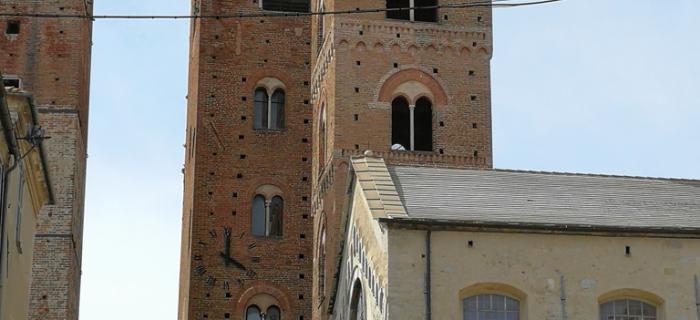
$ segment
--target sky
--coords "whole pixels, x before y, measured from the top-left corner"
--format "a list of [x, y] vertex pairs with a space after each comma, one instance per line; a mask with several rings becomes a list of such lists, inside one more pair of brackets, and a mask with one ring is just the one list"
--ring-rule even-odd
[[[494, 10], [494, 54], [492, 62], [492, 89], [494, 166], [500, 168], [700, 179], [700, 38], [696, 35], [700, 28], [700, 0], [566, 0], [558, 4]], [[81, 319], [177, 319], [179, 261], [185, 130], [189, 22], [182, 20], [98, 20], [94, 24], [88, 161], [81, 302]], [[95, 2], [95, 14], [189, 14], [189, 0], [104, 0]]]

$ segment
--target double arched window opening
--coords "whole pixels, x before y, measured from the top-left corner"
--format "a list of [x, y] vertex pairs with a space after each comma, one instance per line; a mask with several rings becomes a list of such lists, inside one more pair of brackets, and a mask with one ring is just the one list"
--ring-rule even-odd
[[426, 97], [419, 98], [414, 105], [410, 105], [406, 98], [401, 96], [394, 99], [392, 103], [392, 150], [429, 151], [433, 151], [433, 143], [432, 102]]
[[255, 236], [274, 237], [272, 236], [281, 237], [283, 233], [283, 218], [284, 202], [282, 196], [275, 196], [269, 199], [260, 193], [253, 198], [252, 213], [252, 228], [251, 232]]
[[252, 305], [247, 308], [246, 313], [246, 320], [281, 320], [281, 312], [280, 308], [274, 305], [268, 307], [264, 312], [256, 305]]
[[254, 129], [259, 130], [276, 130], [284, 128], [285, 121], [284, 117], [285, 111], [285, 91], [281, 88], [276, 89], [270, 93], [265, 87], [259, 87], [255, 90], [254, 109]]

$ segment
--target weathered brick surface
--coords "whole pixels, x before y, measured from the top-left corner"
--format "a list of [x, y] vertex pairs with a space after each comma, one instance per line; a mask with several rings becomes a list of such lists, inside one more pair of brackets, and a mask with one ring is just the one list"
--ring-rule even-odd
[[[35, 241], [30, 310], [30, 319], [78, 319], [81, 264], [85, 171], [88, 119], [89, 82], [92, 22], [84, 19], [54, 19], [12, 18], [2, 17], [0, 21], [2, 32], [0, 40], [0, 64], [4, 73], [20, 76], [25, 90], [33, 94], [39, 114], [40, 122], [51, 138], [45, 141], [50, 177], [55, 198], [55, 205], [45, 206], [38, 218], [37, 235]], [[72, 0], [12, 0], [0, 2], [0, 12], [31, 13], [80, 14], [92, 12], [92, 1]], [[4, 31], [9, 21], [19, 21], [21, 32], [17, 35], [6, 35]]]
[[[324, 42], [314, 42], [314, 52], [319, 52], [318, 58], [313, 58], [311, 86], [314, 108], [313, 186], [314, 204], [314, 231], [317, 235], [322, 226], [326, 226], [326, 263], [318, 263], [319, 242], [316, 236], [314, 246], [314, 302], [313, 319], [327, 319], [329, 304], [333, 302], [333, 285], [337, 254], [343, 232], [342, 220], [347, 186], [348, 158], [365, 150], [373, 150], [391, 164], [461, 167], [492, 167], [490, 64], [492, 48], [491, 9], [487, 7], [457, 9], [439, 9], [437, 23], [399, 21], [386, 19], [384, 13], [329, 16], [324, 17]], [[411, 81], [424, 88], [433, 105], [433, 152], [391, 152], [391, 101], [402, 92], [401, 85]], [[326, 11], [351, 10], [355, 8], [381, 8], [386, 5], [384, 0], [335, 1], [325, 0]], [[319, 128], [321, 106], [326, 107], [328, 135], [321, 137]], [[325, 265], [325, 285], [319, 286], [319, 265]], [[313, 17], [313, 39], [318, 39], [319, 17]], [[463, 1], [447, 0], [439, 4], [463, 3]], [[319, 152], [324, 138], [326, 147], [325, 153]]]
[[[324, 17], [325, 42], [318, 36], [319, 18], [275, 18], [199, 20], [192, 23], [190, 75], [181, 275], [180, 319], [221, 318], [228, 313], [233, 318], [242, 317], [247, 300], [256, 294], [266, 293], [276, 298], [284, 310], [286, 319], [309, 318], [326, 319], [331, 296], [348, 170], [347, 158], [368, 149], [383, 154], [389, 163], [425, 165], [488, 167], [492, 166], [490, 93], [491, 23], [490, 7], [440, 10], [438, 23], [390, 21], [381, 13]], [[433, 152], [391, 152], [391, 100], [408, 80], [428, 89], [433, 105]], [[255, 239], [246, 234], [250, 229], [251, 202], [255, 188], [262, 184], [274, 184], [282, 189], [286, 199], [285, 234], [283, 240]], [[252, 129], [253, 91], [258, 80], [269, 76], [281, 80], [287, 87], [287, 129], [277, 132], [257, 132]], [[259, 272], [257, 280], [244, 277], [241, 286], [225, 290], [218, 284], [209, 287], [205, 282], [210, 275], [218, 281], [236, 279], [236, 272], [223, 267], [218, 253], [222, 250], [221, 230], [223, 226], [233, 227], [234, 254]], [[258, 12], [256, 2], [210, 1], [193, 1], [193, 11], [207, 15]], [[312, 237], [318, 242], [320, 224], [327, 227], [325, 286], [311, 281], [319, 278], [318, 250], [308, 241]], [[380, 0], [338, 1], [327, 0], [325, 6], [326, 11], [385, 7], [385, 2]], [[327, 134], [322, 136], [319, 123], [321, 106], [325, 106], [327, 115]], [[206, 266], [206, 273], [198, 275], [195, 270]], [[254, 250], [247, 249], [252, 240], [258, 243]], [[208, 233], [212, 229], [220, 233], [215, 238]], [[320, 7], [317, 1], [312, 1], [313, 11]], [[250, 257], [260, 257], [260, 262], [252, 262]], [[441, 0], [442, 4], [463, 2]], [[327, 145], [322, 155], [320, 145]]]
[[[192, 25], [190, 65], [190, 79], [184, 197], [179, 319], [224, 319], [227, 313], [232, 319], [242, 318], [249, 300], [260, 294], [266, 294], [275, 298], [282, 309], [284, 319], [311, 319], [311, 270], [312, 220], [310, 215], [311, 133], [312, 111], [309, 92], [310, 66], [310, 40], [309, 18], [275, 18], [195, 20]], [[283, 191], [284, 203], [283, 237], [279, 238], [251, 237], [251, 205], [257, 186], [274, 185]], [[262, 131], [253, 129], [253, 95], [257, 82], [266, 77], [276, 78], [284, 84], [286, 93], [284, 130]], [[260, 11], [252, 1], [194, 1], [194, 11], [207, 15]], [[234, 257], [257, 274], [251, 276], [223, 263], [219, 253], [223, 250], [223, 227], [232, 227], [231, 250]], [[197, 267], [206, 267], [206, 274], [196, 274]], [[206, 283], [210, 277], [217, 279], [213, 285]], [[224, 288], [224, 280], [230, 284]]]

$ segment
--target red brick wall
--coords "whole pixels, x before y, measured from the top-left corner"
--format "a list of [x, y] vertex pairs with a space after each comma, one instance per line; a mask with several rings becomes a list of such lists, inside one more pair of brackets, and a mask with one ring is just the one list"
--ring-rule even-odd
[[[89, 85], [92, 21], [79, 19], [60, 19], [0, 18], [0, 66], [3, 73], [18, 76], [22, 79], [24, 89], [33, 94], [38, 109], [40, 122], [52, 139], [45, 141], [48, 159], [49, 172], [56, 201], [54, 205], [45, 207], [40, 214], [37, 235], [35, 240], [30, 313], [30, 319], [78, 319], [82, 245], [83, 211], [88, 118]], [[92, 5], [81, 0], [63, 0], [25, 1], [12, 0], [0, 2], [0, 12], [76, 14], [92, 13]], [[20, 33], [15, 36], [6, 36], [5, 31], [8, 21], [20, 21]]]
[[[327, 227], [326, 249], [325, 292], [317, 292], [318, 283], [314, 283], [314, 319], [328, 319], [328, 302], [331, 301], [337, 253], [341, 244], [344, 197], [347, 184], [347, 158], [364, 150], [372, 150], [383, 155], [389, 164], [417, 165], [464, 166], [490, 168], [492, 164], [490, 70], [492, 48], [491, 9], [487, 7], [456, 9], [439, 9], [437, 23], [413, 22], [386, 19], [384, 13], [325, 16], [324, 27], [327, 36], [326, 43], [320, 50], [320, 57], [313, 60], [311, 81], [314, 110], [313, 188], [315, 205], [315, 233], [324, 222]], [[412, 80], [420, 83], [431, 90], [433, 106], [433, 152], [391, 152], [391, 102], [395, 87]], [[386, 6], [384, 0], [361, 0], [352, 2], [325, 0], [326, 11], [378, 8]], [[327, 155], [319, 155], [319, 112], [321, 105], [325, 105], [328, 116]], [[332, 168], [321, 171], [319, 163], [334, 163]], [[319, 18], [315, 17], [312, 23], [315, 40]], [[461, 3], [465, 1], [449, 0], [439, 4]], [[320, 270], [314, 267], [314, 282]], [[321, 212], [325, 213], [325, 221], [320, 221]]]
[[[190, 77], [183, 219], [183, 231], [179, 319], [224, 319], [227, 313], [232, 319], [242, 319], [251, 292], [271, 295], [278, 300], [285, 319], [311, 319], [311, 301], [312, 219], [310, 215], [311, 124], [312, 112], [309, 91], [310, 28], [308, 18], [278, 18], [197, 20], [192, 23], [190, 66]], [[273, 77], [283, 82], [286, 88], [285, 129], [277, 131], [259, 131], [253, 129], [253, 95], [257, 82], [266, 77]], [[284, 200], [283, 238], [251, 237], [251, 203], [257, 187], [266, 183], [282, 189]], [[195, 1], [193, 8], [206, 15], [258, 12], [259, 8], [252, 2]], [[234, 257], [256, 273], [254, 278], [224, 264], [220, 256], [223, 246], [223, 227], [232, 227], [231, 250]], [[206, 268], [206, 273], [200, 275], [195, 271], [200, 267]], [[209, 277], [217, 278], [213, 286], [207, 283]], [[224, 281], [229, 281], [229, 289], [224, 289]], [[254, 242], [256, 248], [248, 248]]]

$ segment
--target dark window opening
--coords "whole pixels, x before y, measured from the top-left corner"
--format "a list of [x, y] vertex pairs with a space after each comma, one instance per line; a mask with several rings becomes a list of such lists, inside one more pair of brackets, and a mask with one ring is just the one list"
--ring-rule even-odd
[[281, 313], [280, 309], [276, 306], [270, 306], [267, 310], [265, 320], [281, 320]]
[[272, 94], [272, 99], [270, 111], [270, 129], [279, 129], [284, 128], [284, 116], [285, 94], [282, 89], [278, 89]]
[[11, 35], [16, 35], [20, 33], [20, 22], [18, 21], [10, 21], [7, 23], [6, 34]]
[[266, 225], [265, 220], [266, 211], [265, 198], [261, 195], [257, 195], [253, 201], [252, 224], [252, 234], [256, 236], [266, 236]]
[[296, 12], [305, 13], [310, 11], [310, 0], [262, 0], [262, 6], [263, 10], [277, 11], [292, 12]]
[[392, 103], [392, 138], [391, 142], [392, 146], [392, 150], [410, 150], [410, 115], [409, 106], [407, 100], [402, 97], [397, 97]]
[[283, 210], [283, 198], [277, 196], [272, 199], [270, 206], [269, 229], [268, 235], [273, 236], [282, 236]]
[[268, 96], [264, 88], [259, 88], [255, 91], [254, 114], [254, 129], [263, 129], [267, 128], [268, 120]]
[[433, 22], [437, 22], [437, 0], [415, 0], [415, 4], [414, 6], [419, 8], [424, 7], [428, 7], [425, 9], [416, 9], [414, 15], [414, 21]]
[[415, 146], [414, 150], [423, 151], [433, 151], [432, 138], [432, 104], [429, 99], [424, 97], [417, 100], [414, 115], [414, 138]]
[[11, 87], [19, 89], [21, 88], [21, 82], [19, 78], [13, 78], [15, 79], [10, 78], [10, 79], [3, 78], [3, 87]]
[[365, 304], [362, 285], [358, 278], [353, 286], [350, 307], [350, 320], [365, 320], [365, 311], [364, 304]]
[[[388, 10], [386, 13], [386, 18], [390, 19], [410, 20], [410, 10], [407, 8], [410, 8], [410, 0], [387, 0], [387, 9], [397, 9], [395, 10]], [[405, 10], [397, 10], [401, 8], [405, 8]]]

